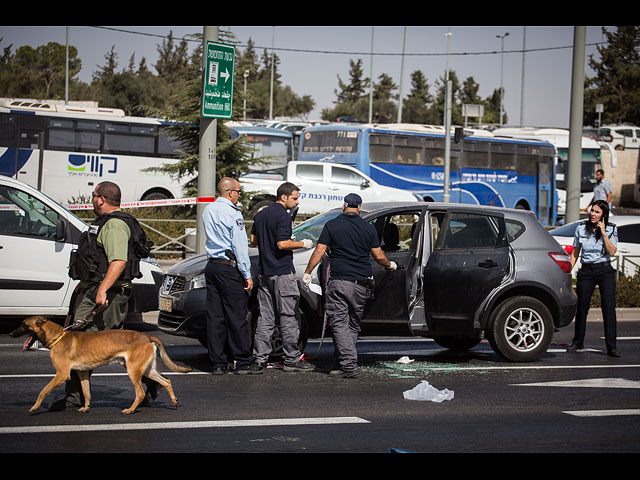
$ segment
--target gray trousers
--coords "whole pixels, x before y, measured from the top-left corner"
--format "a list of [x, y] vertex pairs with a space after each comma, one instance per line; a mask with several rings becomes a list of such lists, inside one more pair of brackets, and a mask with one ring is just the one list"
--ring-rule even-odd
[[348, 280], [330, 279], [328, 283], [325, 308], [326, 308], [327, 322], [331, 329], [337, 361], [341, 370], [348, 372], [357, 370], [357, 351], [356, 344], [360, 330], [360, 325], [368, 296], [368, 290], [366, 286]]
[[257, 324], [254, 342], [254, 357], [256, 363], [266, 364], [273, 349], [272, 337], [277, 323], [279, 323], [283, 346], [284, 364], [289, 365], [296, 363], [302, 356], [298, 346], [300, 328], [297, 313], [300, 295], [295, 274], [270, 276], [259, 275], [258, 299], [260, 312]]

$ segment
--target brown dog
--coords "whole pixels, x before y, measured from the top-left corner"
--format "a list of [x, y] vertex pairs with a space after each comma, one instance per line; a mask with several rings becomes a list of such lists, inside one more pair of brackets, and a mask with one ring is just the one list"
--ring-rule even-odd
[[45, 397], [55, 388], [69, 379], [71, 370], [76, 370], [80, 377], [85, 404], [78, 411], [85, 412], [89, 411], [90, 396], [89, 371], [99, 366], [117, 362], [126, 366], [129, 377], [135, 388], [136, 397], [132, 405], [121, 413], [133, 413], [145, 396], [141, 381], [143, 375], [157, 382], [166, 389], [174, 406], [178, 407], [178, 402], [174, 394], [171, 382], [160, 374], [156, 368], [156, 352], [158, 348], [164, 362], [171, 370], [182, 373], [190, 372], [190, 368], [176, 365], [169, 357], [161, 340], [153, 336], [148, 336], [139, 332], [128, 330], [112, 330], [93, 332], [67, 331], [57, 324], [39, 316], [34, 316], [23, 321], [22, 325], [9, 334], [15, 338], [29, 333], [30, 337], [25, 343], [25, 347], [38, 339], [46, 348], [50, 349], [50, 357], [56, 372], [55, 377], [42, 389], [35, 403], [30, 409], [30, 413], [36, 413]]

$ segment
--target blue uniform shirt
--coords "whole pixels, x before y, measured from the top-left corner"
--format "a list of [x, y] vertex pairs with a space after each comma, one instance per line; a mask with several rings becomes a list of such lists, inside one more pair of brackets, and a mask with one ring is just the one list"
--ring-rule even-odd
[[208, 258], [217, 258], [228, 259], [226, 251], [231, 250], [235, 256], [239, 270], [245, 279], [251, 278], [251, 266], [248, 251], [248, 241], [243, 218], [241, 213], [230, 200], [219, 196], [215, 201], [207, 206], [203, 213], [203, 224], [206, 236], [205, 250]]
[[[581, 247], [581, 263], [594, 263], [607, 262], [611, 260], [610, 256], [606, 251], [603, 238], [596, 240], [595, 233], [589, 234], [586, 228], [586, 222], [582, 222], [576, 229], [574, 236], [573, 247]], [[616, 225], [607, 224], [606, 228], [606, 232], [612, 244], [617, 248], [618, 242], [618, 235]]]

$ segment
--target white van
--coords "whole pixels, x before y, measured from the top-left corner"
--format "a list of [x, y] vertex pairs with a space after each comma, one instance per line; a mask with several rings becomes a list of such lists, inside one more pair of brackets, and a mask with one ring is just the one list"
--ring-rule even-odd
[[[77, 246], [81, 233], [89, 226], [70, 211], [33, 187], [10, 177], [0, 175], [0, 317], [25, 317], [35, 315], [62, 316], [67, 315], [70, 298], [78, 282], [69, 278], [68, 271], [70, 252]], [[157, 311], [157, 298], [163, 272], [154, 260], [141, 261], [142, 278], [134, 280], [134, 285], [130, 312]]]
[[598, 141], [610, 143], [615, 150], [636, 149], [640, 148], [640, 128], [630, 125], [604, 125], [600, 130]]

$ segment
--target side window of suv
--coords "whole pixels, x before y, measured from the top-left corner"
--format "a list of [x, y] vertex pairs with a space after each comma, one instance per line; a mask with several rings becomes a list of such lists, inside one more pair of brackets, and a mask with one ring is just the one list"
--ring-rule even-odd
[[441, 232], [442, 242], [438, 247], [443, 249], [496, 248], [499, 238], [499, 229], [495, 220], [488, 216], [463, 213], [454, 213], [451, 217], [446, 227], [446, 231]]
[[58, 216], [56, 212], [52, 210], [40, 201], [24, 192], [13, 188], [0, 186], [0, 234], [5, 235], [16, 235], [48, 239], [56, 239], [56, 233]]
[[640, 223], [635, 225], [627, 225], [618, 227], [618, 241], [628, 243], [640, 243]]

